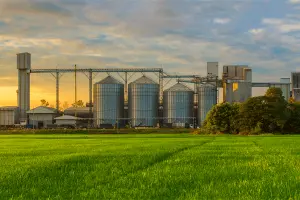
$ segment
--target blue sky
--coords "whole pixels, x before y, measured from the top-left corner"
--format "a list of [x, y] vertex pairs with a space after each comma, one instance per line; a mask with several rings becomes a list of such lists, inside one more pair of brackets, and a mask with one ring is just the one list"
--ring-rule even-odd
[[[278, 81], [280, 77], [290, 77], [290, 72], [299, 70], [300, 54], [300, 0], [98, 0], [0, 0], [0, 91], [12, 91], [17, 87], [16, 70], [16, 53], [27, 51], [32, 53], [32, 68], [41, 68], [70, 67], [75, 63], [82, 67], [159, 67], [163, 64], [165, 71], [172, 73], [195, 73], [205, 75], [207, 61], [219, 61], [220, 66], [227, 64], [248, 64], [253, 70], [253, 81]], [[45, 96], [54, 101], [54, 82], [50, 77], [34, 76], [32, 80], [33, 95], [38, 94], [32, 97], [38, 99]], [[12, 92], [6, 99], [0, 98], [0, 105], [7, 104], [16, 98]], [[69, 90], [65, 90], [62, 96], [63, 100], [71, 102]], [[71, 87], [72, 81], [66, 78], [63, 83], [65, 88]], [[86, 93], [86, 86], [84, 76], [82, 90]], [[52, 83], [40, 86], [46, 80]]]

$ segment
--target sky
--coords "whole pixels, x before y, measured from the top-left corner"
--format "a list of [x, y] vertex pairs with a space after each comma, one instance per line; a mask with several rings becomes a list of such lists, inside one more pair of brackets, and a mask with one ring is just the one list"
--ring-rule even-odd
[[[125, 67], [129, 68], [144, 67], [162, 67], [170, 74], [191, 74], [206, 75], [206, 62], [218, 60], [220, 73], [223, 65], [236, 64], [247, 64], [253, 69], [253, 81], [259, 82], [278, 81], [282, 77], [290, 77], [290, 72], [299, 70], [300, 55], [300, 0], [97, 0], [0, 0], [0, 106], [11, 105], [16, 105], [17, 76], [16, 63], [16, 54], [22, 52], [31, 52], [33, 69], [52, 68], [72, 68], [75, 63], [80, 68]], [[51, 104], [55, 104], [55, 79], [50, 75], [43, 75], [31, 74], [31, 106], [39, 105], [39, 99], [47, 99]], [[67, 101], [71, 104], [74, 100], [74, 74], [64, 74], [61, 80], [61, 102]], [[88, 95], [88, 79], [83, 75], [79, 75], [78, 98], [87, 101]], [[99, 74], [94, 78], [95, 83], [108, 74]], [[255, 89], [254, 96], [262, 93], [263, 89]]]

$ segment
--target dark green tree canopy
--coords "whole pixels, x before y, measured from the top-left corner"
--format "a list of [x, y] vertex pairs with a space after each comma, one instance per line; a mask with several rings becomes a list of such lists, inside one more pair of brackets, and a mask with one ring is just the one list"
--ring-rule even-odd
[[272, 87], [268, 89], [265, 94], [266, 97], [275, 98], [283, 98], [283, 94], [281, 88], [278, 88]]
[[234, 123], [233, 123], [237, 118], [237, 116], [239, 112], [239, 104], [236, 103], [232, 104], [227, 103], [223, 103], [221, 104], [215, 105], [208, 114], [204, 123], [204, 127], [211, 131], [221, 132], [226, 133], [232, 133], [234, 130]]

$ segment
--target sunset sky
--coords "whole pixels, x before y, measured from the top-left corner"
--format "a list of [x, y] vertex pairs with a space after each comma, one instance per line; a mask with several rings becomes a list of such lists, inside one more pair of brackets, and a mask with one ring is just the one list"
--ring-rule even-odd
[[[0, 106], [9, 105], [16, 105], [17, 75], [16, 64], [16, 53], [27, 52], [32, 53], [32, 68], [70, 68], [75, 64], [82, 68], [115, 67], [159, 67], [164, 66], [164, 70], [170, 73], [195, 74], [206, 75], [206, 61], [219, 61], [220, 65], [229, 64], [248, 64], [253, 70], [253, 81], [279, 81], [280, 77], [290, 77], [291, 71], [298, 71], [300, 60], [300, 0], [97, 0], [0, 0]], [[50, 75], [39, 75], [33, 74], [31, 81], [31, 92], [32, 106], [38, 105], [39, 100], [44, 98], [52, 104], [55, 104], [55, 79]], [[74, 102], [73, 74], [66, 74], [62, 77], [61, 88], [61, 101]], [[88, 93], [87, 87], [88, 81], [84, 75], [80, 75], [78, 98], [87, 101]], [[106, 74], [96, 76], [95, 81], [105, 78]], [[263, 90], [255, 90], [254, 95], [260, 94]]]

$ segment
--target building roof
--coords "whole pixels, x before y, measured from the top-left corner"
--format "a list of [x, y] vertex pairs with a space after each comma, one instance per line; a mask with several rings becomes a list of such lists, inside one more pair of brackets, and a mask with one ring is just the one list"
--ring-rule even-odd
[[63, 111], [75, 112], [75, 110], [81, 112], [89, 112], [89, 107], [78, 107], [76, 108], [74, 107], [70, 107], [66, 109]]
[[193, 90], [192, 90], [188, 87], [185, 85], [181, 83], [178, 83], [174, 85], [173, 86], [166, 90], [164, 91], [180, 91], [193, 92]]
[[136, 84], [157, 84], [157, 83], [153, 81], [153, 80], [149, 78], [144, 75], [145, 76], [143, 76], [139, 78], [133, 82], [131, 83]]
[[54, 108], [52, 108], [44, 106], [40, 106], [38, 107], [37, 107], [33, 109], [32, 109], [29, 111], [27, 111], [27, 114], [56, 114], [57, 112], [58, 111]]
[[121, 82], [111, 76], [107, 76], [107, 77], [100, 81], [94, 84], [123, 84]]
[[16, 106], [2, 106], [4, 107], [0, 107], [0, 110], [8, 110], [13, 111], [19, 108]]
[[56, 120], [78, 120], [83, 118], [80, 118], [68, 115], [64, 115], [59, 117], [53, 118]]

